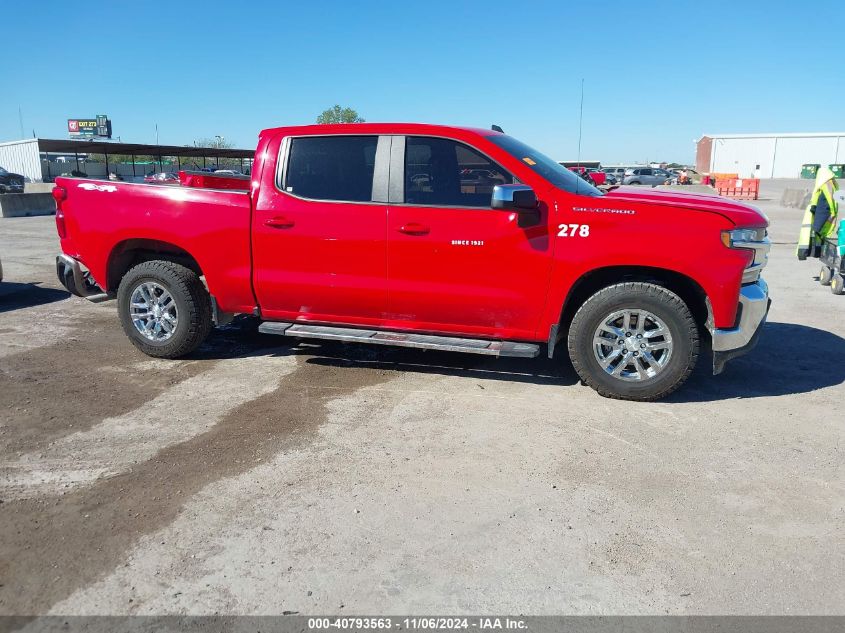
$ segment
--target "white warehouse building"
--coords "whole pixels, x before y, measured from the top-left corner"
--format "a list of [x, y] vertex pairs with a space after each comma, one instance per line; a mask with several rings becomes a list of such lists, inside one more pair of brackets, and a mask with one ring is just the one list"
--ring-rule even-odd
[[825, 165], [845, 163], [845, 132], [833, 133], [738, 134], [705, 135], [697, 141], [696, 170], [702, 173], [734, 173], [743, 178], [799, 178], [802, 164], [816, 164]]

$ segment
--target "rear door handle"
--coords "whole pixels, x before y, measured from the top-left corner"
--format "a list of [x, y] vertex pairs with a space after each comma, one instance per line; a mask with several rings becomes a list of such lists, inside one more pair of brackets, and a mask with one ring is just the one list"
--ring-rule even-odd
[[269, 227], [274, 228], [290, 228], [294, 226], [295, 222], [285, 217], [277, 216], [266, 220], [264, 224]]
[[411, 235], [425, 235], [430, 232], [430, 228], [422, 224], [414, 222], [411, 222], [400, 227], [399, 230], [400, 232]]

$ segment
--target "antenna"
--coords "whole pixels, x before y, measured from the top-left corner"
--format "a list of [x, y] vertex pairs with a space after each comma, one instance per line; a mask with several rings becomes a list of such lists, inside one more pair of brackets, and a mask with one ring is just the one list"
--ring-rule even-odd
[[579, 180], [581, 177], [580, 169], [581, 165], [580, 163], [581, 151], [582, 137], [583, 115], [584, 91], [584, 78], [582, 78], [581, 83], [580, 113], [579, 116], [579, 130], [578, 139], [577, 160], [578, 174]]

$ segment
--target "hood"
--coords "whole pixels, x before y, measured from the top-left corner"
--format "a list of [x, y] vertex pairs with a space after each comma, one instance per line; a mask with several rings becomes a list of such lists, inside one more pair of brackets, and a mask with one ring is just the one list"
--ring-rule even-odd
[[605, 197], [615, 201], [636, 204], [645, 204], [684, 208], [714, 213], [724, 216], [738, 226], [753, 226], [768, 225], [768, 220], [764, 213], [754, 206], [744, 202], [732, 200], [716, 195], [679, 192], [675, 190], [665, 190], [645, 189], [638, 187], [621, 187], [608, 192]]

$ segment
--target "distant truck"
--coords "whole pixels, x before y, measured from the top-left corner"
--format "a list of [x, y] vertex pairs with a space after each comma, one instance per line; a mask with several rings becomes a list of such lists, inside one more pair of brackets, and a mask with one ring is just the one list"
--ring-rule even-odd
[[582, 166], [571, 166], [567, 169], [577, 174], [583, 179], [596, 186], [598, 186], [606, 184], [607, 178], [606, 174], [596, 168], [589, 168]]
[[53, 193], [57, 203], [56, 221], [62, 252], [56, 259], [58, 277], [71, 293], [97, 300], [115, 297], [122, 327], [135, 346], [152, 357], [181, 358], [199, 347], [214, 325], [227, 323], [235, 313], [256, 316], [262, 333], [522, 358], [567, 353], [581, 379], [605, 397], [653, 401], [675, 391], [691, 374], [704, 340], [713, 351], [713, 373], [754, 345], [769, 308], [768, 288], [761, 277], [769, 248], [766, 218], [753, 206], [716, 197], [664, 191], [620, 189], [604, 194], [564, 167], [512, 137], [494, 131], [434, 125], [365, 123], [266, 129], [260, 134], [248, 191], [58, 178]]

